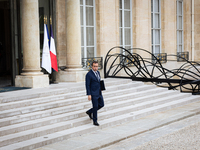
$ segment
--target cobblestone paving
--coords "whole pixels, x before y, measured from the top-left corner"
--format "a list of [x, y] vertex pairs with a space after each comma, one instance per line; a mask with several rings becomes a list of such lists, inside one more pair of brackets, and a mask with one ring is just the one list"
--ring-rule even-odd
[[142, 134], [122, 141], [109, 146], [101, 149], [102, 150], [200, 150], [200, 126], [199, 115], [195, 117], [192, 117], [188, 119], [173, 123], [169, 125], [150, 131]]
[[199, 122], [195, 124], [184, 128], [176, 132], [165, 136], [149, 142], [143, 145], [134, 148], [134, 150], [200, 150], [200, 122]]

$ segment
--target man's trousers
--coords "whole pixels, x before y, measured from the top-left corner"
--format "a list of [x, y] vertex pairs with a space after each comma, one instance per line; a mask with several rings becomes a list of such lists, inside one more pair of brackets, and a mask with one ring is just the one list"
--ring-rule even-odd
[[89, 111], [88, 109], [88, 112], [93, 114], [93, 122], [97, 122], [97, 111], [103, 107], [104, 107], [104, 103], [103, 96], [101, 95], [97, 96], [90, 96], [92, 97], [92, 101], [93, 109], [92, 107]]

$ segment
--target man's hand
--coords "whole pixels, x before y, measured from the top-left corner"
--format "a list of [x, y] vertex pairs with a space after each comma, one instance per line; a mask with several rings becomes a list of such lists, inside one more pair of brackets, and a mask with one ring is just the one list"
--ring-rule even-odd
[[88, 99], [90, 102], [91, 99], [91, 95], [88, 95]]

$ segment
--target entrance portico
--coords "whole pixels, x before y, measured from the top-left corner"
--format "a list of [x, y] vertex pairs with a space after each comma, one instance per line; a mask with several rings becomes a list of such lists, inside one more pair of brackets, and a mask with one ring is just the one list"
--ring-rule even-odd
[[[49, 84], [49, 79], [48, 75], [44, 75], [41, 71], [40, 64], [40, 53], [39, 32], [38, 4], [38, 0], [22, 0], [21, 8], [22, 12], [22, 36], [23, 58], [23, 69], [21, 74], [16, 76], [15, 82], [15, 86], [22, 87], [47, 87]], [[63, 70], [59, 69], [59, 71], [56, 75], [56, 80], [59, 82], [77, 82], [84, 81], [86, 72], [88, 71], [84, 71], [81, 64], [81, 48], [80, 13], [80, 0], [65, 0], [65, 6], [61, 10], [57, 10], [59, 15], [65, 13], [63, 17], [57, 17], [55, 22], [59, 23], [60, 19], [65, 20], [61, 25], [65, 27], [64, 41], [65, 45], [61, 50], [59, 44], [63, 41], [59, 41], [57, 50], [58, 54], [58, 66], [65, 66], [66, 69]], [[59, 59], [60, 55], [64, 51], [66, 61], [61, 63], [62, 59]], [[59, 30], [63, 30], [56, 27], [57, 31], [56, 31], [58, 39], [60, 37]], [[64, 4], [59, 1], [57, 1], [58, 6]]]

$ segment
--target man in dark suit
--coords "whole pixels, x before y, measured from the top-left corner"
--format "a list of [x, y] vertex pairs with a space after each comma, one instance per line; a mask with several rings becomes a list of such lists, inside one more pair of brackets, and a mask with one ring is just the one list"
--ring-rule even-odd
[[104, 106], [104, 102], [101, 90], [100, 83], [100, 74], [98, 70], [98, 63], [97, 61], [93, 61], [92, 65], [92, 69], [87, 73], [86, 78], [86, 91], [88, 96], [88, 100], [91, 101], [92, 99], [92, 102], [93, 108], [90, 109], [85, 113], [89, 115], [90, 119], [93, 119], [93, 124], [97, 126], [99, 126], [99, 125], [97, 121], [97, 111], [103, 107]]

